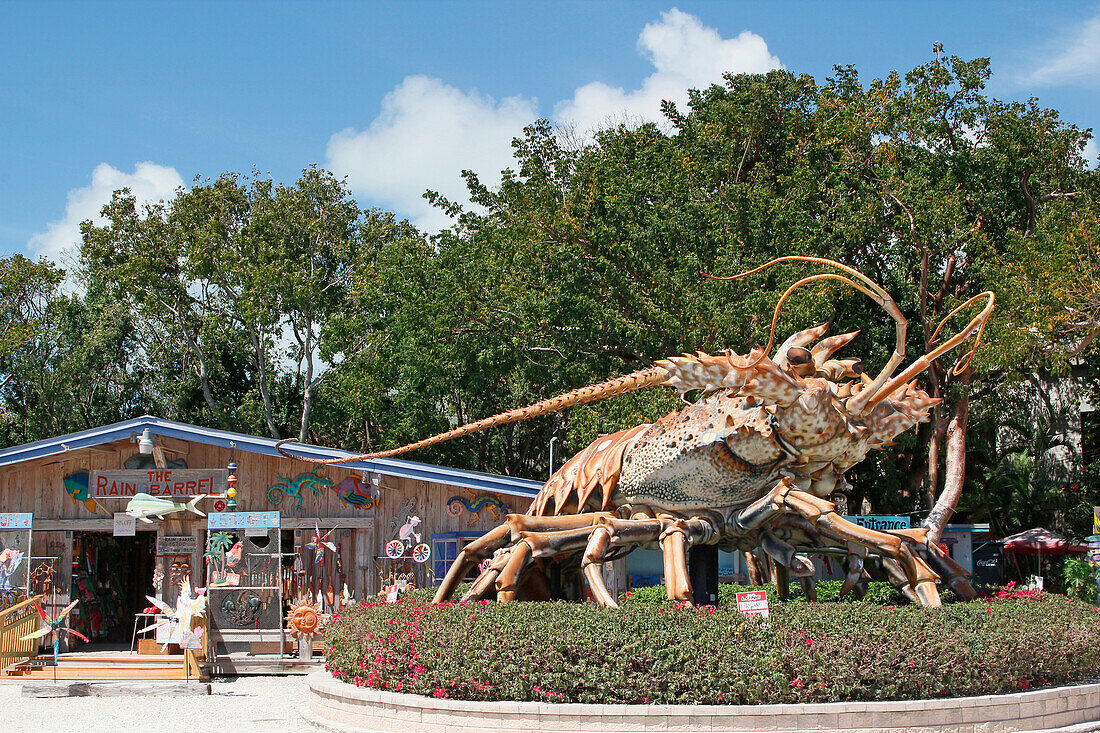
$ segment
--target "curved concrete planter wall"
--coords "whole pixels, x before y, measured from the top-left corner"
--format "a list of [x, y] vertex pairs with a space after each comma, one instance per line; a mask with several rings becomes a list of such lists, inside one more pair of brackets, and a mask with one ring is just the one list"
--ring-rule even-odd
[[970, 732], [992, 733], [1051, 729], [1100, 720], [1100, 683], [993, 696], [912, 701], [736, 706], [696, 706], [547, 704], [527, 702], [475, 702], [439, 699], [353, 687], [318, 669], [310, 674], [307, 719], [322, 728], [336, 731], [357, 730], [385, 733], [454, 733], [496, 731], [513, 733], [695, 731], [703, 732], [794, 731], [855, 731]]

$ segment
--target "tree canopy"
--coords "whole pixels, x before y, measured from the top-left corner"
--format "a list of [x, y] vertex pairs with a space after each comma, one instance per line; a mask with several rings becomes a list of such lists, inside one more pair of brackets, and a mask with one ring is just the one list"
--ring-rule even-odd
[[[368, 451], [394, 447], [436, 432], [639, 368], [681, 351], [747, 350], [765, 341], [772, 310], [785, 287], [814, 268], [787, 264], [737, 282], [715, 282], [700, 274], [733, 275], [786, 253], [827, 257], [858, 268], [891, 292], [909, 322], [906, 363], [934, 348], [937, 325], [984, 289], [996, 293], [998, 308], [974, 361], [955, 365], [968, 345], [941, 359], [920, 379], [925, 389], [942, 400], [932, 421], [851, 472], [850, 508], [928, 514], [934, 530], [949, 519], [968, 476], [975, 496], [990, 479], [990, 462], [965, 457], [997, 442], [994, 412], [981, 405], [1032, 374], [1063, 374], [1097, 364], [1100, 329], [1100, 182], [1081, 155], [1092, 132], [1068, 124], [1036, 101], [1006, 102], [987, 97], [988, 61], [945, 56], [938, 47], [929, 63], [865, 83], [853, 67], [840, 67], [824, 82], [786, 71], [727, 76], [723, 84], [691, 92], [687, 109], [665, 105], [665, 124], [625, 124], [594, 132], [591, 142], [537, 121], [514, 144], [514, 164], [495, 187], [466, 172], [472, 206], [425, 194], [453, 217], [454, 226], [430, 237], [385, 212], [360, 209], [342, 180], [311, 167], [292, 185], [230, 173], [177, 192], [173, 200], [138, 210], [134, 197], [122, 190], [103, 211], [107, 224], [83, 226], [81, 297], [56, 294], [60, 273], [46, 265], [22, 287], [17, 278], [34, 263], [6, 260], [0, 284], [10, 327], [23, 334], [47, 327], [72, 364], [54, 363], [24, 346], [5, 358], [3, 398], [9, 443], [143, 410], [193, 422]], [[572, 453], [600, 434], [656, 418], [676, 408], [672, 395], [653, 389], [442, 444], [410, 458], [544, 479], [553, 435]], [[875, 303], [833, 281], [798, 291], [780, 315], [780, 335], [828, 321], [834, 333], [861, 330], [846, 352], [877, 371], [893, 352], [896, 326]], [[103, 374], [115, 399], [80, 417], [55, 391], [83, 394], [90, 373]], [[962, 312], [945, 329], [966, 323]]]

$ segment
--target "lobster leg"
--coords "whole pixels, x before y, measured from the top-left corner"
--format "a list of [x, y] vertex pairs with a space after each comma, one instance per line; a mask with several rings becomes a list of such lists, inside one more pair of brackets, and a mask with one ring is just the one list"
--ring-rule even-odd
[[849, 522], [836, 513], [834, 504], [797, 489], [789, 479], [783, 478], [776, 488], [741, 512], [737, 518], [737, 524], [744, 529], [757, 529], [780, 513], [792, 513], [800, 515], [811, 522], [818, 530], [842, 541], [858, 543], [887, 558], [896, 561], [901, 567], [908, 582], [920, 605], [932, 608], [942, 605], [935, 583], [939, 576], [912, 549], [906, 539], [895, 534], [871, 530]]
[[864, 567], [864, 559], [867, 553], [867, 549], [858, 543], [848, 542], [848, 570], [843, 584], [839, 594], [842, 597], [855, 588], [862, 576]]
[[433, 603], [440, 603], [448, 599], [469, 570], [482, 559], [490, 555], [505, 544], [510, 533], [510, 529], [507, 524], [502, 524], [468, 545], [460, 552], [448, 570], [433, 599]]

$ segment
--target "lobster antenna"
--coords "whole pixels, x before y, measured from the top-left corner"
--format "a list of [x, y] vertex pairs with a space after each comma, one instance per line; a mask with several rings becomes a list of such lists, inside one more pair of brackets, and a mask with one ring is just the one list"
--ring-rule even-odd
[[975, 302], [983, 298], [987, 299], [987, 303], [965, 327], [945, 342], [917, 360], [900, 374], [884, 385], [867, 399], [866, 409], [871, 409], [901, 386], [929, 367], [935, 359], [964, 342], [972, 334], [976, 334], [973, 347], [957, 361], [952, 370], [953, 374], [957, 375], [967, 368], [972, 360], [980, 343], [986, 325], [995, 305], [995, 294], [991, 291], [985, 291], [972, 297], [945, 316], [933, 333], [931, 341], [935, 341], [941, 329], [949, 319]]
[[866, 410], [866, 400], [886, 382], [904, 359], [907, 322], [892, 297], [879, 285], [856, 269], [830, 259], [810, 256], [789, 255], [776, 258], [756, 268], [731, 276], [723, 277], [700, 273], [711, 279], [726, 281], [740, 279], [786, 261], [808, 262], [833, 267], [851, 275], [862, 284], [839, 275], [828, 273], [808, 277], [799, 281], [784, 293], [774, 311], [768, 345], [763, 352], [769, 352], [774, 341], [774, 336], [780, 308], [785, 300], [796, 288], [813, 281], [823, 279], [833, 279], [843, 282], [864, 293], [886, 310], [896, 323], [896, 343], [894, 352], [881, 372], [860, 394], [850, 399], [848, 409], [857, 414]]
[[497, 426], [532, 418], [578, 405], [662, 384], [669, 378], [669, 371], [659, 366], [655, 366], [594, 385], [586, 386], [561, 395], [543, 400], [529, 406], [515, 409], [443, 432], [431, 437], [397, 448], [341, 458], [320, 459], [292, 454], [283, 448], [286, 443], [297, 442], [294, 438], [281, 439], [275, 446], [280, 454], [289, 458], [325, 465], [334, 465], [398, 455]]

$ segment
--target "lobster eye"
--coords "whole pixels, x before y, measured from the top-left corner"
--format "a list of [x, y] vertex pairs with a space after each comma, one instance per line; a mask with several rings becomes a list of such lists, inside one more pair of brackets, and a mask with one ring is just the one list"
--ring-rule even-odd
[[810, 363], [812, 360], [811, 352], [807, 349], [802, 347], [791, 347], [787, 352], [787, 363], [793, 366]]

